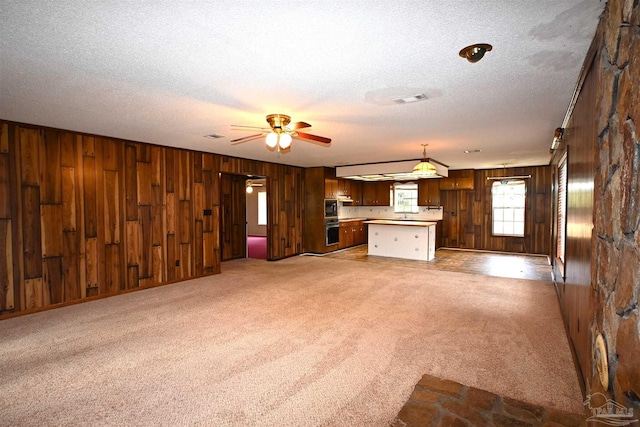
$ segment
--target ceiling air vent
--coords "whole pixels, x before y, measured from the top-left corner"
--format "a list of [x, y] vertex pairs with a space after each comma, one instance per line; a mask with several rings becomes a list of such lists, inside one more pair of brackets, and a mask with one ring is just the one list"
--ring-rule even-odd
[[214, 134], [204, 135], [205, 138], [215, 139], [224, 138], [224, 135]]
[[421, 101], [429, 99], [428, 98], [426, 94], [422, 93], [423, 94], [419, 94], [407, 97], [394, 99], [393, 102], [397, 104], [403, 104], [416, 102]]

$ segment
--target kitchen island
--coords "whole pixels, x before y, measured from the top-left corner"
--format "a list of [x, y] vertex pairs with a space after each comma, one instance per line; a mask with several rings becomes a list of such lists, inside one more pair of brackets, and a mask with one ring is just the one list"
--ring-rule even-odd
[[364, 222], [368, 225], [368, 255], [400, 258], [427, 261], [435, 258], [435, 244], [436, 222], [426, 221], [394, 220], [372, 220]]

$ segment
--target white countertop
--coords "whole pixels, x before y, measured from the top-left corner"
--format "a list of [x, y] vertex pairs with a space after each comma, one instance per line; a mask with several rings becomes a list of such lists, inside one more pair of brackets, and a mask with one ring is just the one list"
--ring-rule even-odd
[[381, 219], [377, 220], [373, 220], [365, 221], [366, 224], [388, 225], [401, 226], [419, 226], [423, 227], [434, 226], [438, 223], [437, 222], [429, 221], [424, 221], [402, 220], [388, 220]]

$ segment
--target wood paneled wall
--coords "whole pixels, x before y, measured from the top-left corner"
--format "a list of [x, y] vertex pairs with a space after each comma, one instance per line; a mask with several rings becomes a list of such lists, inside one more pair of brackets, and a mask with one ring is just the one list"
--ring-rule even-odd
[[[550, 245], [551, 207], [551, 197], [552, 189], [550, 166], [507, 168], [474, 171], [474, 190], [441, 191], [441, 203], [443, 207], [443, 231], [442, 244], [446, 247], [538, 254], [548, 254]], [[526, 179], [527, 193], [525, 216], [525, 238], [496, 236], [492, 235], [492, 225], [491, 186], [494, 181], [488, 181], [486, 177], [505, 176], [518, 176], [521, 175], [531, 175], [531, 179]]]
[[[640, 24], [640, 3], [621, 0], [609, 0], [584, 63], [578, 86], [564, 124], [565, 134], [553, 160], [554, 168], [563, 154], [567, 152], [567, 175], [568, 179], [565, 272], [564, 280], [554, 256], [553, 266], [565, 322], [583, 382], [585, 395], [602, 393], [609, 399], [637, 413], [640, 409], [640, 326], [639, 320], [640, 270], [640, 209], [638, 204], [640, 191], [640, 144], [637, 127], [640, 122], [640, 98], [638, 88], [640, 80], [640, 34], [636, 31]], [[600, 334], [604, 340], [606, 349], [597, 351], [596, 339]], [[601, 360], [608, 360], [608, 366], [600, 377]]]
[[220, 173], [269, 176], [268, 226], [268, 259], [275, 260], [300, 253], [302, 245], [302, 169], [294, 167], [115, 139], [29, 125], [0, 121], [0, 316], [84, 300], [91, 297], [113, 295], [126, 291], [220, 272]]
[[563, 154], [567, 152], [567, 205], [564, 280], [555, 257], [557, 231], [554, 227], [552, 262], [565, 322], [578, 362], [583, 379], [589, 375], [592, 355], [589, 337], [589, 306], [591, 279], [591, 263], [593, 219], [594, 177], [596, 162], [595, 151], [597, 135], [593, 118], [596, 102], [597, 69], [588, 74], [567, 126], [564, 133], [563, 143], [554, 155], [552, 168], [556, 169]]

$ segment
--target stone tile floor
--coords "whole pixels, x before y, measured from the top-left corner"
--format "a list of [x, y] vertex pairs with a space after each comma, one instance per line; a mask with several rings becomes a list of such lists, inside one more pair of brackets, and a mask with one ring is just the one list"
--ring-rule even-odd
[[456, 382], [441, 379], [425, 374], [415, 387], [413, 393], [398, 414], [396, 419], [391, 423], [389, 427], [464, 427], [475, 426], [498, 427], [556, 427], [560, 426], [581, 427], [587, 426], [588, 415], [569, 414], [541, 407], [505, 397], [501, 397], [492, 393], [463, 385]]

